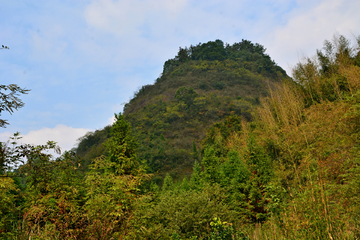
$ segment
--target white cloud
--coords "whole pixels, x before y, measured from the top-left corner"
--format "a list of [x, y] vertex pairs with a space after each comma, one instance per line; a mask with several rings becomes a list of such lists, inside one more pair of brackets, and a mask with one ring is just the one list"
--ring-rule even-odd
[[133, 1], [117, 1], [106, 0], [102, 1], [96, 1], [89, 5], [85, 11], [85, 18], [90, 26], [95, 28], [100, 29], [105, 32], [110, 32], [110, 33], [128, 37], [140, 34], [139, 29], [138, 31], [137, 26], [143, 22], [144, 17], [143, 10], [140, 6], [135, 5], [140, 3]]
[[[322, 49], [324, 40], [331, 40], [333, 35], [337, 33], [351, 37], [352, 31], [357, 30], [360, 23], [360, 14], [358, 14], [360, 7], [360, 1], [344, 0], [328, 0], [318, 2], [314, 4], [306, 1], [298, 1], [298, 7], [287, 14], [287, 22], [283, 25], [274, 26], [273, 31], [265, 35], [261, 39], [265, 42], [270, 56], [275, 59], [281, 66], [287, 70], [293, 65], [297, 63], [304, 56], [310, 57], [316, 53], [316, 49]], [[360, 34], [358, 32], [353, 34]]]
[[84, 14], [86, 20], [89, 25], [100, 30], [121, 36], [126, 36], [127, 38], [141, 35], [141, 29], [139, 29], [142, 25], [157, 18], [163, 19], [165, 18], [169, 20], [175, 19], [178, 15], [187, 5], [187, 0], [175, 0], [171, 1], [165, 0], [150, 1], [134, 0], [129, 1], [129, 0], [114, 1], [110, 0], [104, 0], [100, 1], [94, 1], [86, 7]]
[[[61, 147], [62, 152], [66, 150], [69, 150], [74, 147], [77, 142], [77, 139], [83, 136], [92, 129], [77, 128], [73, 128], [62, 124], [60, 124], [52, 128], [44, 128], [37, 130], [31, 131], [24, 135], [21, 135], [22, 139], [20, 139], [19, 144], [28, 144], [41, 145], [45, 144], [49, 140], [57, 142], [57, 145]], [[0, 141], [5, 142], [10, 138], [13, 134], [9, 132], [0, 133]]]
[[116, 120], [115, 116], [113, 116], [109, 118], [108, 121], [108, 125], [112, 125], [115, 121]]
[[[144, 62], [154, 59], [164, 61], [164, 53], [171, 49], [176, 49], [180, 46], [175, 42], [180, 40], [176, 33], [180, 26], [187, 23], [183, 17], [179, 17], [185, 12], [187, 5], [187, 0], [180, 0], [170, 1], [166, 0], [148, 1], [136, 0], [128, 1], [124, 0], [120, 1], [103, 0], [101, 1], [92, 1], [84, 10], [84, 19], [88, 25], [88, 29], [86, 33], [92, 36], [93, 40], [88, 39], [78, 43], [79, 47], [88, 58], [101, 64], [111, 65], [126, 70], [137, 65], [144, 65]], [[153, 60], [147, 63], [153, 64]], [[175, 47], [171, 46], [175, 43]]]

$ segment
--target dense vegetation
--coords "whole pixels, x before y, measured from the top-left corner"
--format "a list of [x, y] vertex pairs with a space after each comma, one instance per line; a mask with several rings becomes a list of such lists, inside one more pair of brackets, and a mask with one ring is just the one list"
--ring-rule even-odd
[[[333, 42], [326, 41], [324, 49], [317, 52], [316, 58], [308, 58], [294, 68], [293, 81], [279, 82], [253, 111], [251, 121], [241, 114], [230, 112], [220, 121], [214, 121], [199, 145], [194, 142], [189, 154], [194, 160], [193, 169], [188, 177], [175, 181], [171, 174], [167, 174], [161, 186], [154, 181], [149, 181], [155, 174], [149, 174], [147, 163], [137, 154], [142, 148], [136, 126], [132, 128], [125, 115], [116, 114], [116, 122], [97, 137], [107, 138], [104, 145], [106, 154], [94, 159], [87, 169], [82, 169], [81, 159], [71, 152], [67, 152], [55, 161], [43, 150], [57, 148], [52, 141], [43, 146], [12, 146], [2, 143], [3, 158], [2, 175], [0, 182], [0, 236], [5, 239], [206, 239], [360, 239], [360, 145], [360, 38], [356, 47], [352, 47], [347, 39], [339, 35]], [[193, 89], [179, 87], [167, 106], [182, 101], [185, 105], [197, 92]], [[5, 167], [17, 163], [27, 157], [27, 162], [14, 170]], [[84, 140], [89, 141], [98, 134], [90, 134]]]
[[[220, 121], [233, 114], [241, 116], [248, 121], [252, 120], [253, 107], [260, 103], [259, 98], [269, 94], [269, 87], [288, 78], [284, 70], [275, 64], [265, 52], [264, 47], [246, 40], [232, 45], [225, 45], [220, 39], [188, 48], [180, 48], [176, 57], [165, 62], [163, 72], [153, 85], [145, 85], [135, 93], [133, 99], [124, 106], [124, 117], [132, 126], [134, 135], [141, 142], [138, 152], [139, 158], [147, 160], [148, 172], [163, 175], [167, 172], [171, 172], [172, 177], [178, 179], [185, 175], [189, 176], [196, 157], [192, 149], [200, 147], [201, 140], [205, 137], [206, 131], [214, 122]], [[108, 128], [89, 134], [81, 140], [77, 149], [77, 153], [87, 164], [95, 157], [107, 153], [103, 143], [106, 139]]]

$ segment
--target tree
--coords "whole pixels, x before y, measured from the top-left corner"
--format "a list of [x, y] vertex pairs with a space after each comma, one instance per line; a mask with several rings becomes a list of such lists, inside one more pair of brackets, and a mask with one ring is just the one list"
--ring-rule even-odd
[[129, 174], [133, 174], [137, 172], [139, 167], [140, 163], [136, 155], [138, 144], [134, 137], [131, 134], [131, 128], [130, 124], [126, 121], [121, 113], [115, 115], [116, 121], [113, 125], [111, 129], [111, 137], [105, 144], [108, 150], [109, 155], [109, 159], [113, 164], [113, 170], [116, 175]]
[[[53, 149], [57, 154], [61, 154], [60, 147], [55, 144], [57, 143], [53, 141], [49, 141], [44, 145], [36, 145], [26, 144], [18, 145], [18, 141], [22, 138], [19, 132], [16, 132], [10, 139], [11, 141], [4, 142], [0, 142], [0, 177], [12, 177], [17, 175], [22, 168], [32, 168], [37, 164], [33, 165], [40, 160], [33, 160], [42, 158], [49, 162], [52, 157], [51, 155], [43, 152]], [[9, 142], [13, 146], [9, 147]]]
[[139, 160], [136, 154], [138, 144], [135, 139], [131, 134], [131, 129], [130, 124], [126, 121], [121, 113], [115, 115], [116, 120], [111, 129], [111, 137], [105, 144], [108, 150], [108, 156], [103, 156], [96, 158], [90, 168], [92, 169], [88, 173], [85, 180], [87, 187], [87, 200], [85, 204], [86, 216], [89, 223], [87, 227], [87, 231], [92, 233], [95, 239], [111, 239], [107, 236], [112, 236], [122, 240], [121, 234], [126, 234], [128, 222], [131, 218], [140, 185], [146, 177], [144, 167]]
[[175, 96], [173, 97], [179, 101], [183, 101], [188, 107], [193, 104], [194, 99], [199, 95], [194, 91], [194, 89], [190, 87], [188, 88], [187, 88], [183, 86], [177, 90]]
[[[23, 88], [22, 88], [15, 84], [12, 84], [8, 85], [0, 85], [0, 116], [2, 111], [6, 111], [10, 113], [11, 114], [16, 110], [24, 106], [24, 104], [21, 99], [20, 100], [17, 96], [21, 94], [27, 94], [28, 90], [29, 92], [30, 90]], [[0, 127], [4, 127], [4, 128], [9, 124], [7, 120], [1, 119], [0, 120]], [[10, 91], [10, 93], [6, 93], [6, 91]]]
[[188, 53], [189, 50], [186, 48], [184, 49], [180, 47], [179, 50], [178, 55], [174, 58], [177, 60], [181, 63], [188, 62], [186, 61], [190, 60]]

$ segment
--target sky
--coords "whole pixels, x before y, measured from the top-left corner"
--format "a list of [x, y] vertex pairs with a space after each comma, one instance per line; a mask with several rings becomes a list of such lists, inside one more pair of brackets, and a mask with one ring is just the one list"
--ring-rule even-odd
[[114, 114], [122, 111], [124, 103], [128, 102], [141, 86], [153, 83], [160, 76], [164, 62], [177, 54], [179, 48], [219, 39], [226, 43], [232, 44], [243, 39], [263, 45], [272, 59], [291, 76], [291, 68], [304, 58], [313, 56], [317, 49], [321, 49], [325, 40], [331, 40], [335, 34], [341, 34], [355, 42], [355, 38], [360, 35], [360, 0], [274, 0], [270, 1], [258, 0], [75, 0], [0, 0], [0, 45], [7, 45], [9, 49], [0, 49], [0, 85], [17, 84], [21, 87], [32, 90], [27, 94], [19, 96], [26, 105], [11, 115], [2, 111], [0, 118], [8, 120], [10, 125], [5, 128], [0, 128], [0, 141], [6, 141], [14, 132], [20, 132], [22, 136], [21, 143], [44, 144], [49, 140], [56, 141], [63, 150], [69, 150], [77, 145], [77, 139], [88, 132], [100, 129], [112, 123]]

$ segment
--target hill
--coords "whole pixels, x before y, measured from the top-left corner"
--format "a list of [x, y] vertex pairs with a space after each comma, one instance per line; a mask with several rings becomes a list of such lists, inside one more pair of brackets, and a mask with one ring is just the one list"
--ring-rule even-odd
[[[18, 133], [11, 139], [16, 143], [0, 143], [3, 152], [0, 181], [0, 239], [155, 239], [209, 239], [255, 240], [262, 239], [359, 239], [360, 233], [360, 146], [360, 36], [355, 47], [344, 36], [335, 36], [333, 42], [325, 41], [324, 51], [319, 49], [316, 55], [296, 65], [293, 70], [294, 81], [283, 81], [253, 108], [252, 121], [246, 121], [246, 115], [230, 113], [220, 122], [215, 122], [207, 131], [201, 142], [201, 161], [194, 161], [192, 175], [183, 177], [182, 181], [175, 181], [168, 172], [161, 186], [154, 181], [148, 182], [155, 174], [147, 174], [147, 167], [137, 153], [140, 145], [135, 137], [148, 136], [135, 125], [144, 119], [134, 117], [133, 130], [125, 117], [154, 113], [153, 118], [165, 123], [168, 107], [183, 106], [176, 111], [181, 115], [173, 121], [186, 128], [192, 121], [190, 115], [196, 119], [196, 99], [202, 97], [193, 87], [181, 86], [176, 90], [173, 99], [161, 103], [166, 106], [162, 112], [145, 111], [151, 103], [127, 115], [115, 114], [115, 123], [110, 127], [85, 135], [83, 142], [90, 141], [91, 148], [102, 147], [106, 154], [93, 160], [88, 170], [83, 168], [74, 152], [66, 152], [54, 160], [47, 150], [58, 149], [55, 142], [51, 141], [44, 145], [17, 145]], [[158, 140], [163, 142], [163, 147], [172, 144], [177, 147], [176, 138], [165, 137], [165, 130]], [[200, 157], [195, 141], [188, 155], [194, 159]], [[171, 171], [186, 169], [183, 163], [175, 163]], [[149, 149], [159, 149], [159, 144], [149, 148], [143, 147], [140, 154], [146, 154]], [[160, 130], [151, 125], [148, 129], [153, 137]], [[219, 96], [220, 107], [225, 106]], [[7, 167], [19, 164], [17, 169]], [[211, 102], [204, 106], [211, 109]], [[166, 171], [163, 166], [158, 173]], [[107, 139], [104, 144], [95, 145]]]
[[[237, 115], [248, 121], [252, 120], [253, 107], [259, 104], [259, 98], [269, 95], [269, 89], [276, 84], [288, 78], [285, 71], [274, 62], [265, 52], [265, 48], [259, 44], [254, 44], [246, 39], [232, 45], [224, 44], [221, 40], [218, 40], [179, 49], [177, 56], [165, 62], [161, 76], [157, 79], [154, 84], [141, 87], [124, 107], [124, 115], [126, 120], [131, 123], [134, 135], [140, 142], [139, 157], [146, 160], [150, 172], [172, 172], [173, 177], [191, 173], [194, 160], [198, 158], [201, 140], [205, 137], [206, 131], [213, 123], [220, 121], [231, 115]], [[107, 153], [102, 143], [108, 138], [108, 128], [104, 129], [88, 134], [82, 138], [78, 145], [77, 154], [83, 158], [87, 164], [96, 156]]]

